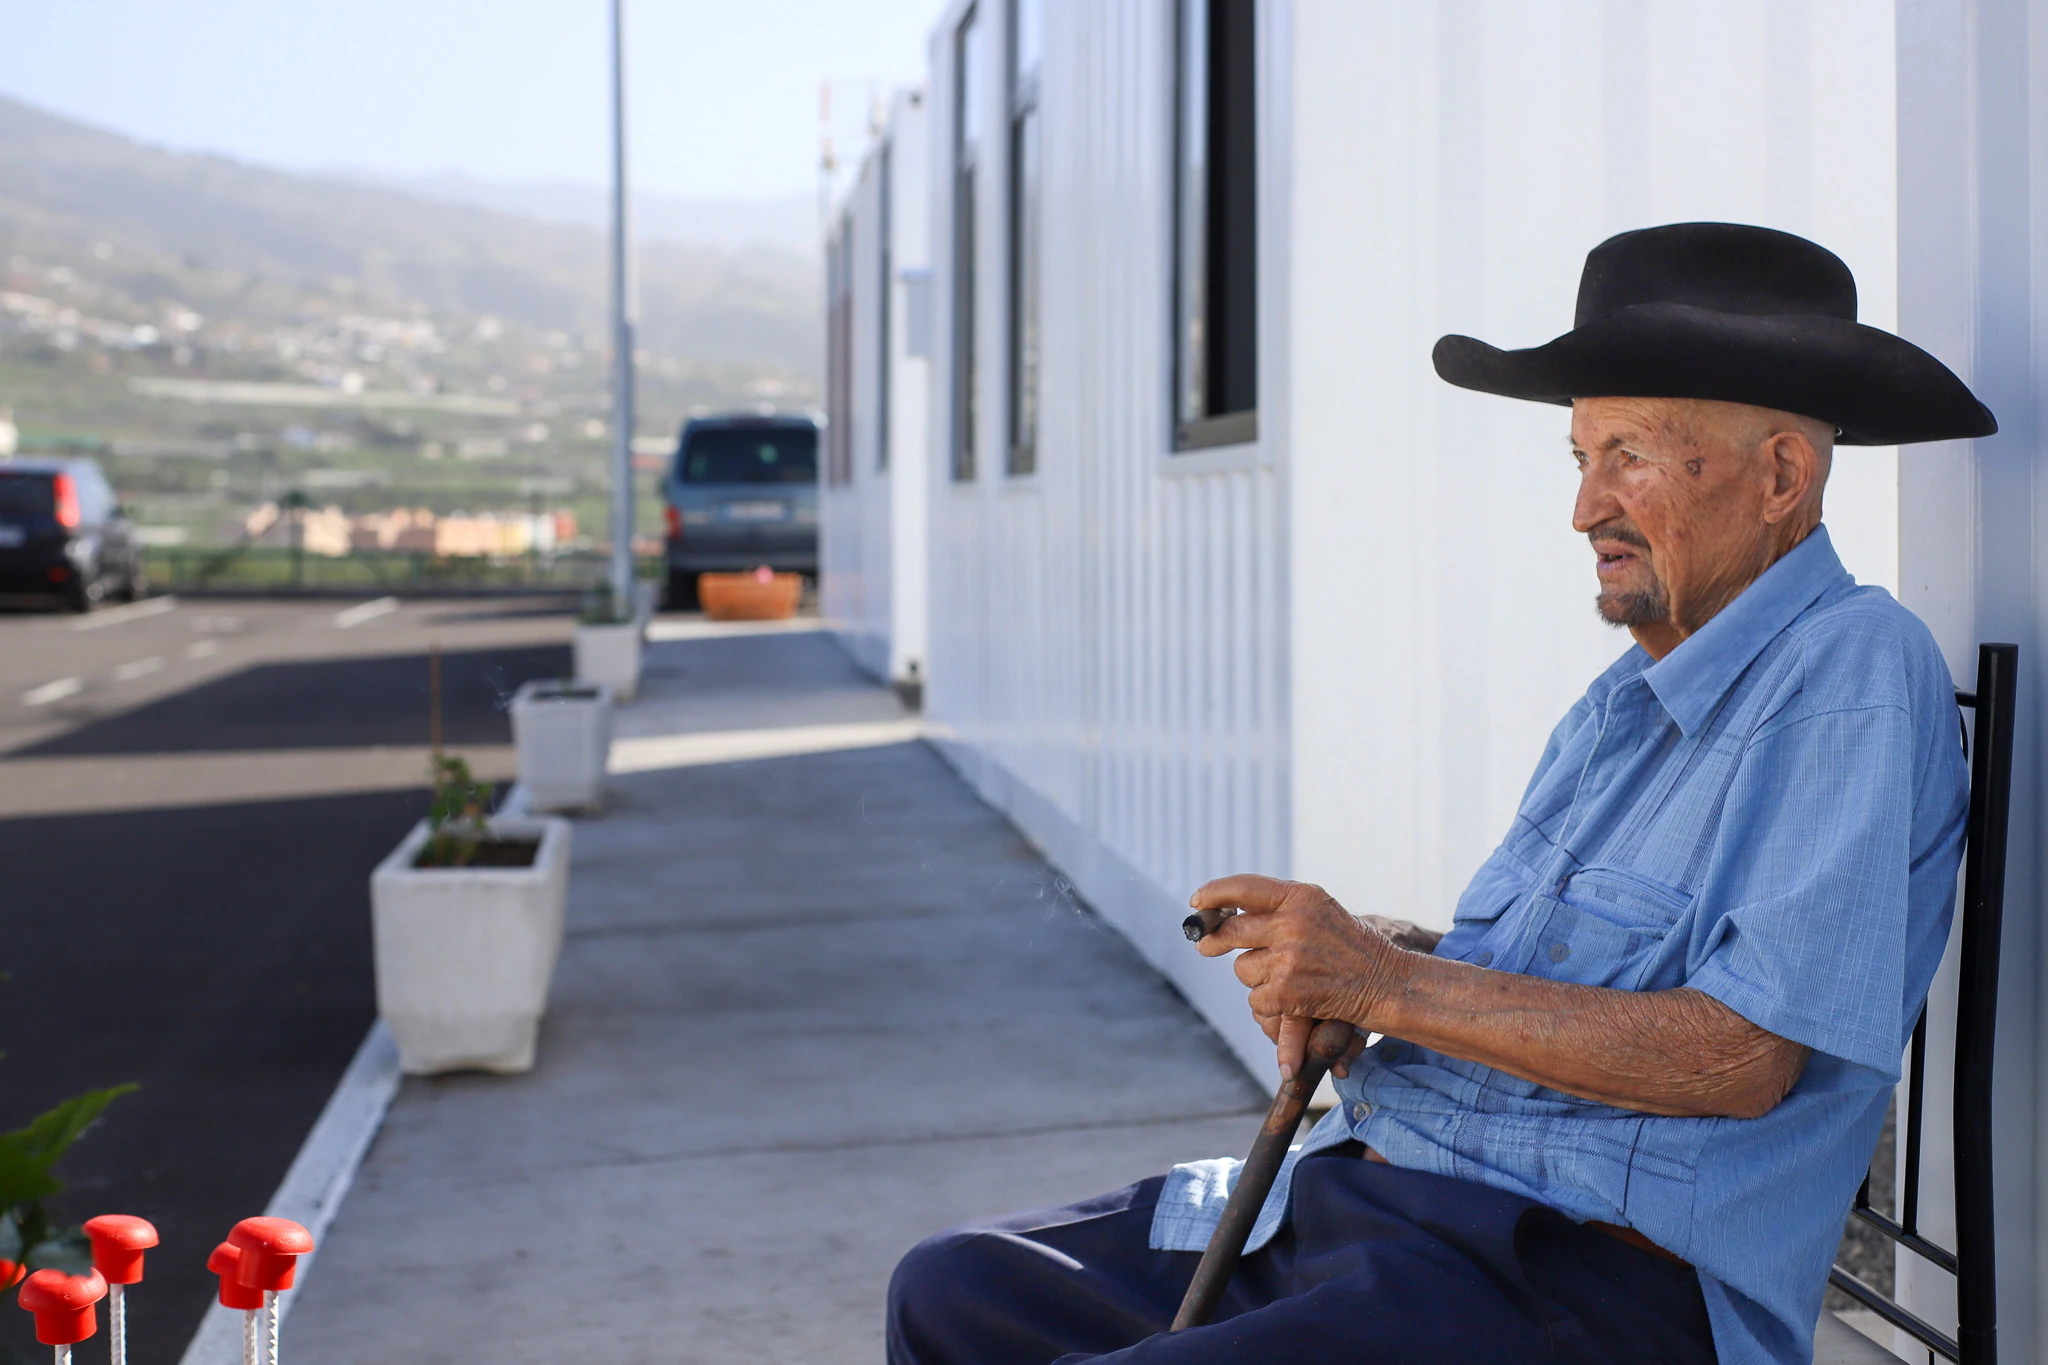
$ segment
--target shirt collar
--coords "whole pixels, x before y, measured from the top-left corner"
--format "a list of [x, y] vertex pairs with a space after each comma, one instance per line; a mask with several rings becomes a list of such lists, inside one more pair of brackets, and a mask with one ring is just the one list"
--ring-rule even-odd
[[1785, 554], [1709, 621], [1662, 660], [1644, 669], [1641, 675], [1667, 712], [1689, 738], [1759, 654], [1825, 591], [1853, 583], [1838, 559], [1825, 526], [1818, 526], [1801, 543]]

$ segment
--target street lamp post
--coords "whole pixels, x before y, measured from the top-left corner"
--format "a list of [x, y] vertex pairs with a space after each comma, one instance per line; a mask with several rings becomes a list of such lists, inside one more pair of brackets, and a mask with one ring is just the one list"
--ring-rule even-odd
[[634, 292], [631, 274], [630, 229], [626, 155], [626, 113], [623, 17], [624, 0], [611, 0], [613, 101], [612, 308], [614, 357], [613, 454], [610, 579], [614, 609], [623, 618], [634, 610], [633, 534], [635, 521], [634, 478], [632, 445], [634, 426]]

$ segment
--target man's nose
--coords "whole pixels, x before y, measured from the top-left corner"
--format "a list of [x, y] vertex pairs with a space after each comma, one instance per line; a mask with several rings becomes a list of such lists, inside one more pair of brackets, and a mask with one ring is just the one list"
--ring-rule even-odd
[[1580, 534], [1588, 533], [1596, 527], [1621, 515], [1623, 510], [1613, 491], [1611, 480], [1596, 467], [1589, 466], [1582, 473], [1573, 513], [1573, 528]]

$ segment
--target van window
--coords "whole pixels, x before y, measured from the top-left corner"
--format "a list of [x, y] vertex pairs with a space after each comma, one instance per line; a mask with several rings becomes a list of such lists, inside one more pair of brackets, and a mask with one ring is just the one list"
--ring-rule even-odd
[[678, 458], [678, 478], [685, 484], [808, 484], [817, 481], [817, 434], [814, 428], [796, 427], [714, 428], [692, 429]]
[[55, 508], [52, 476], [48, 472], [0, 471], [0, 518], [49, 518], [54, 516]]

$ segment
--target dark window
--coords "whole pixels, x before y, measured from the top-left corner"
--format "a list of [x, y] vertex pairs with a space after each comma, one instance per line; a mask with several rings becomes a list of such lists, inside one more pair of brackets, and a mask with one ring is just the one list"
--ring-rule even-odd
[[1027, 475], [1036, 470], [1040, 364], [1040, 194], [1039, 71], [1043, 42], [1043, 0], [1011, 0], [1009, 131], [1009, 430], [1008, 473]]
[[1257, 435], [1257, 206], [1254, 0], [1180, 0], [1177, 130], [1175, 316], [1175, 446], [1182, 449], [1252, 440]]
[[677, 463], [679, 481], [688, 484], [801, 484], [815, 481], [817, 474], [817, 432], [807, 427], [778, 427], [736, 428], [712, 427], [690, 429]]
[[953, 204], [954, 391], [951, 470], [956, 481], [976, 477], [976, 443], [981, 404], [976, 308], [977, 196], [987, 89], [978, 10], [969, 12], [957, 32], [955, 43], [955, 142]]
[[0, 472], [0, 517], [45, 519], [55, 515], [54, 483], [51, 474], [20, 472]]
[[826, 419], [827, 481], [838, 486], [852, 481], [851, 436], [852, 384], [853, 368], [852, 345], [851, 249], [854, 240], [851, 219], [843, 220], [827, 245], [827, 414]]
[[876, 394], [876, 469], [887, 470], [889, 462], [891, 392], [893, 267], [892, 143], [884, 142], [879, 150], [877, 232], [878, 236]]

